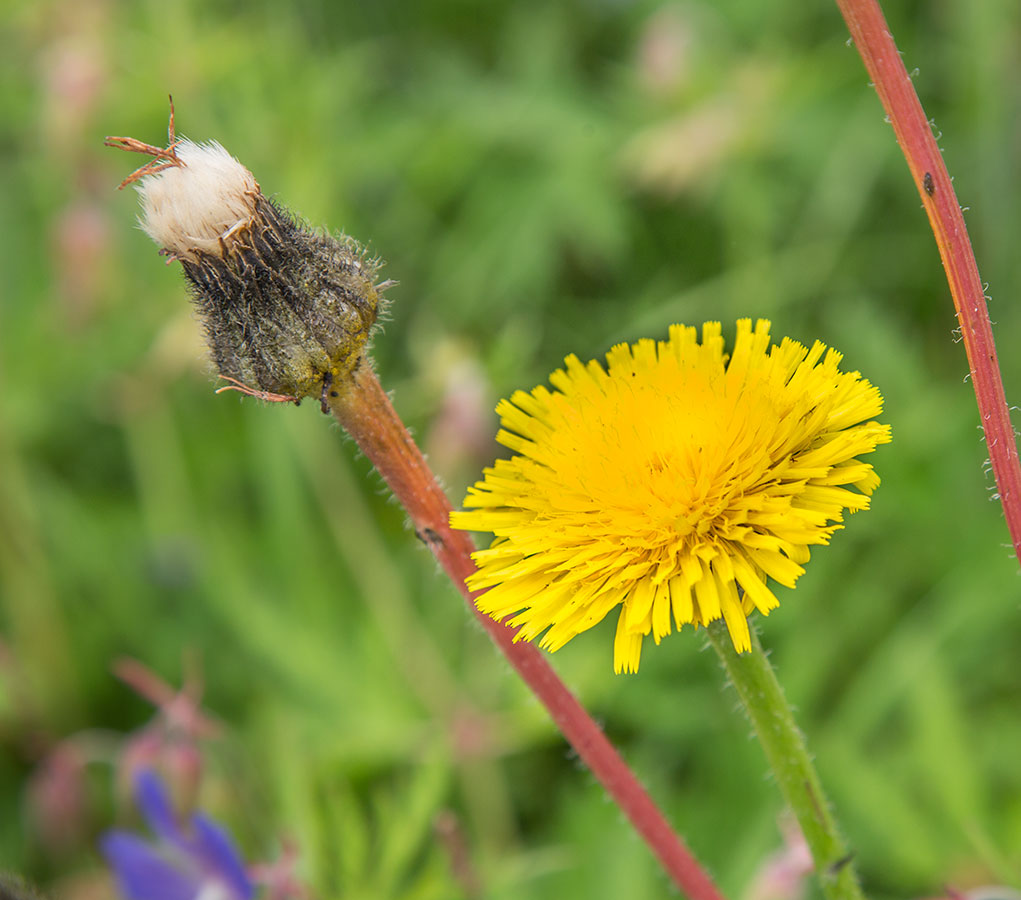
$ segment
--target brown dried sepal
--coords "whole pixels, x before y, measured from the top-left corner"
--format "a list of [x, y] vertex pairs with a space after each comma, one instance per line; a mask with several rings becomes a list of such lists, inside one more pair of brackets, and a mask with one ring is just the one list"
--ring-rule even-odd
[[130, 137], [107, 136], [104, 141], [104, 146], [147, 155], [154, 157], [150, 162], [146, 163], [134, 171], [118, 185], [118, 191], [147, 175], [155, 174], [175, 166], [182, 167], [186, 164], [176, 155], [176, 147], [179, 142], [175, 135], [175, 113], [172, 95], [168, 95], [170, 106], [168, 129], [168, 147], [161, 148]]

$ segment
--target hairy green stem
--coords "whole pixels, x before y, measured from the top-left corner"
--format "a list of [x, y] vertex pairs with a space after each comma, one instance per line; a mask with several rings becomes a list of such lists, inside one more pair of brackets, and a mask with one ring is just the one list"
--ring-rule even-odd
[[718, 619], [707, 626], [708, 636], [738, 694], [783, 794], [796, 817], [812, 855], [824, 894], [830, 900], [862, 900], [863, 896], [856, 874], [852, 856], [840, 833], [803, 738], [771, 665], [753, 628], [751, 652], [736, 653], [725, 622]]

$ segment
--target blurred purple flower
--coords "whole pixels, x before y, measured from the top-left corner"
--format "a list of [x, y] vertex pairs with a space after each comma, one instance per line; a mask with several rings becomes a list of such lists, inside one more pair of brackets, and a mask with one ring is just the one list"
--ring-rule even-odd
[[108, 832], [101, 841], [102, 852], [116, 873], [121, 895], [130, 900], [252, 900], [254, 888], [246, 873], [244, 865], [228, 833], [201, 813], [195, 813], [183, 827], [177, 822], [167, 792], [159, 778], [150, 769], [139, 773], [135, 781], [136, 801], [158, 842], [151, 843], [129, 832], [116, 830]]

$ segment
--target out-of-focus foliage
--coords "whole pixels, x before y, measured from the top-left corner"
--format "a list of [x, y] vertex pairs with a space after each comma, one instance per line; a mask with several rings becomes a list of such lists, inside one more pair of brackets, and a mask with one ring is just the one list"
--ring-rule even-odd
[[[172, 90], [181, 134], [220, 141], [255, 172], [262, 186], [313, 222], [349, 232], [387, 260], [393, 306], [375, 352], [378, 368], [456, 499], [494, 456], [495, 399], [543, 380], [568, 352], [597, 357], [616, 341], [665, 336], [669, 323], [769, 316], [777, 333], [832, 345], [884, 391], [895, 440], [874, 459], [884, 481], [869, 513], [852, 518], [761, 629], [844, 822], [871, 897], [912, 897], [992, 881], [1016, 884], [1021, 857], [1021, 623], [1018, 575], [990, 477], [947, 289], [918, 197], [834, 5], [741, 0], [646, 2], [127, 3], [7, 3], [0, 34], [0, 870], [15, 869], [70, 899], [104, 890], [94, 837], [112, 818], [114, 734], [137, 731], [151, 713], [109, 670], [125, 654], [178, 683], [185, 650], [202, 661], [207, 706], [227, 727], [205, 746], [204, 808], [231, 826], [249, 859], [273, 857], [284, 835], [298, 848], [298, 872], [320, 898], [661, 898], [672, 894], [656, 865], [488, 643], [348, 441], [309, 403], [297, 409], [215, 394], [180, 275], [134, 227], [133, 196], [112, 189], [140, 161], [101, 147], [106, 133], [160, 142]], [[596, 715], [729, 894], [738, 898], [779, 843], [779, 795], [700, 638], [689, 630], [648, 653], [637, 677], [612, 675], [610, 622], [559, 652], [552, 661]], [[892, 29], [941, 138], [990, 292], [1008, 398], [1021, 397], [1021, 315], [1009, 298], [1021, 279], [1019, 182], [1021, 9], [1014, 0], [889, 4]], [[43, 759], [82, 732], [92, 737], [78, 804], [54, 819], [39, 787]]]

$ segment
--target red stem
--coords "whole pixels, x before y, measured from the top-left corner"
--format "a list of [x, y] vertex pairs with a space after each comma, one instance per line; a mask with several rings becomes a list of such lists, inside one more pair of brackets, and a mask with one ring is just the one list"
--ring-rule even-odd
[[836, 0], [890, 120], [926, 210], [945, 269], [962, 334], [992, 468], [1014, 549], [1021, 560], [1021, 471], [1015, 437], [1004, 392], [983, 287], [958, 200], [929, 123], [900, 56], [877, 0]]
[[545, 706], [559, 729], [629, 819], [677, 886], [692, 900], [724, 900], [722, 895], [600, 729], [532, 643], [512, 641], [516, 631], [477, 611], [464, 579], [476, 570], [471, 555], [475, 548], [469, 534], [449, 528], [450, 505], [419, 450], [393, 408], [368, 362], [361, 364], [348, 388], [328, 401], [332, 412], [375, 466], [410, 516], [417, 536], [428, 546], [500, 650]]

